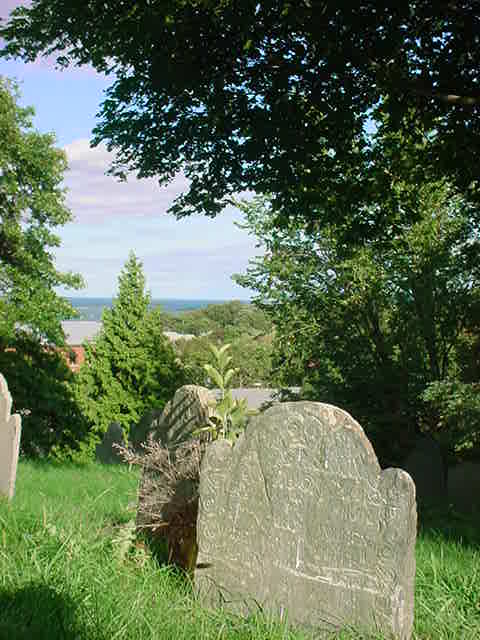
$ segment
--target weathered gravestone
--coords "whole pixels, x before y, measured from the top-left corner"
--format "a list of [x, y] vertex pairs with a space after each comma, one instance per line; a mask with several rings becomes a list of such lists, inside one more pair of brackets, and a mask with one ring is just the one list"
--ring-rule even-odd
[[480, 514], [480, 463], [469, 462], [465, 462], [449, 468], [448, 479], [448, 498], [454, 509], [464, 513], [470, 513], [475, 512]]
[[446, 500], [447, 491], [446, 482], [446, 470], [440, 446], [436, 440], [429, 436], [420, 436], [417, 440], [414, 448], [406, 459], [402, 467], [407, 471], [414, 481], [416, 486], [416, 498], [418, 504], [433, 505]]
[[162, 410], [158, 409], [152, 409], [145, 413], [136, 425], [132, 426], [129, 433], [129, 446], [135, 451], [141, 453], [142, 449], [142, 444], [148, 441], [150, 434], [153, 435], [159, 424], [159, 421], [162, 415]]
[[216, 401], [215, 396], [212, 391], [204, 387], [195, 385], [184, 385], [177, 390], [172, 400], [167, 403], [160, 417], [152, 426], [151, 430], [154, 440], [173, 450], [180, 444], [190, 439], [196, 430], [207, 425], [210, 417], [214, 414]]
[[117, 422], [112, 422], [105, 433], [101, 443], [96, 446], [96, 459], [104, 464], [114, 464], [123, 462], [122, 456], [118, 450], [114, 445], [126, 446], [125, 445], [123, 430], [122, 426]]
[[15, 488], [16, 475], [19, 452], [21, 431], [21, 417], [17, 414], [11, 415], [12, 400], [5, 378], [0, 373], [0, 493], [10, 499], [13, 497]]
[[[151, 452], [145, 456], [142, 476], [139, 489], [139, 501], [136, 521], [138, 526], [149, 531], [157, 538], [169, 538], [170, 560], [184, 566], [181, 559], [194, 546], [196, 554], [195, 528], [191, 526], [191, 520], [196, 521], [198, 502], [196, 498], [198, 483], [198, 474], [195, 482], [189, 481], [184, 482], [180, 480], [175, 489], [176, 495], [169, 498], [165, 489], [173, 482], [168, 468], [161, 463], [162, 454]], [[199, 429], [206, 426], [215, 409], [215, 395], [203, 386], [185, 385], [177, 390], [172, 400], [167, 403], [161, 416], [152, 425], [151, 433], [153, 442], [169, 450], [168, 459], [175, 462], [175, 453], [180, 446], [192, 440], [195, 432]], [[189, 522], [188, 526], [178, 525], [173, 526], [172, 521], [178, 523]]]
[[416, 521], [415, 486], [409, 475], [400, 469], [381, 470], [372, 447], [359, 424], [347, 413], [331, 405], [309, 402], [293, 402], [275, 406], [252, 420], [233, 448], [226, 440], [219, 440], [207, 446], [200, 473], [200, 500], [197, 527], [198, 554], [195, 582], [201, 601], [208, 606], [225, 606], [245, 614], [260, 607], [298, 624], [328, 629], [351, 625], [364, 628], [375, 628], [402, 640], [410, 638], [413, 623]]

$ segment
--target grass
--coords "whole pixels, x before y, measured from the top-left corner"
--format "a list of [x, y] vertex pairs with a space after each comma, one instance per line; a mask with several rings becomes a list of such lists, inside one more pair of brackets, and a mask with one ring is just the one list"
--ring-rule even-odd
[[[160, 566], [134, 534], [133, 522], [138, 474], [125, 468], [94, 465], [81, 467], [21, 461], [17, 476], [17, 493], [12, 503], [0, 500], [0, 639], [17, 640], [202, 640], [304, 640], [317, 637], [305, 631], [294, 631], [276, 621], [259, 615], [246, 620], [201, 608], [195, 599], [188, 582], [168, 567]], [[431, 513], [418, 537], [415, 625], [415, 640], [480, 639], [480, 527], [463, 519]], [[365, 638], [356, 632], [344, 632], [334, 636], [340, 639]]]
[[416, 577], [415, 624], [415, 637], [424, 640], [451, 639], [472, 640], [480, 638], [480, 520], [473, 521], [453, 513], [439, 513], [427, 520], [418, 537], [416, 552], [417, 568]]

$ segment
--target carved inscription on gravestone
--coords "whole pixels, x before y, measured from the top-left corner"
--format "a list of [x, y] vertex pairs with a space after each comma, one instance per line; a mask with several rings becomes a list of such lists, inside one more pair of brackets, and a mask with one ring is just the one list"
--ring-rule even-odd
[[208, 446], [201, 469], [199, 514], [197, 525], [198, 556], [195, 584], [202, 601], [209, 606], [223, 604], [241, 612], [256, 610], [260, 606], [294, 622], [322, 628], [350, 624], [383, 631], [403, 640], [410, 638], [413, 622], [416, 520], [415, 487], [409, 475], [398, 469], [381, 470], [371, 445], [359, 424], [347, 413], [330, 405], [308, 402], [295, 402], [273, 407], [253, 420], [233, 448], [227, 441], [218, 441]]
[[11, 415], [12, 400], [5, 378], [0, 373], [0, 493], [10, 499], [13, 497], [15, 488], [16, 475], [19, 452], [21, 431], [21, 417], [17, 414]]

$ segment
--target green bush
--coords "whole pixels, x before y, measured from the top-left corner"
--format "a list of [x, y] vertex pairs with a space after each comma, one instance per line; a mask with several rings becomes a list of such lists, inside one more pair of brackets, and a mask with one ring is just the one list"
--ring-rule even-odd
[[72, 393], [71, 384], [73, 376], [62, 354], [53, 349], [48, 349], [30, 334], [18, 331], [15, 340], [11, 341], [9, 350], [0, 350], [0, 370], [6, 379], [13, 402], [12, 411], [20, 413], [22, 420], [21, 453], [30, 457], [51, 455], [60, 447], [74, 447], [78, 438], [82, 438], [88, 426]]
[[480, 383], [467, 383], [452, 379], [447, 379], [433, 382], [427, 387], [422, 396], [426, 406], [436, 416], [436, 437], [441, 443], [445, 451], [462, 456], [469, 455], [469, 451], [476, 451], [477, 455], [480, 444]]
[[150, 295], [145, 292], [145, 278], [140, 263], [132, 252], [119, 278], [119, 293], [111, 309], [105, 309], [102, 316], [103, 328], [93, 343], [86, 345], [85, 362], [76, 376], [73, 386], [74, 396], [90, 425], [90, 429], [80, 447], [84, 454], [92, 455], [96, 446], [112, 421], [120, 423], [127, 437], [131, 425], [137, 422], [145, 412], [151, 409], [161, 409], [173, 395], [176, 389], [184, 383], [184, 373], [177, 361], [173, 349], [163, 334], [162, 327], [156, 320], [156, 314], [149, 311]]

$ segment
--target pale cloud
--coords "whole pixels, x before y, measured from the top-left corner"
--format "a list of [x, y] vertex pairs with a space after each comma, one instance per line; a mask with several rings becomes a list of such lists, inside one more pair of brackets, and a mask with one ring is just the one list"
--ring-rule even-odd
[[70, 167], [65, 176], [65, 185], [68, 189], [67, 203], [78, 221], [102, 222], [106, 217], [128, 215], [144, 216], [157, 215], [165, 212], [172, 203], [175, 197], [188, 188], [188, 182], [182, 175], [175, 178], [169, 185], [160, 187], [157, 180], [153, 178], [139, 180], [131, 173], [125, 183], [105, 174], [114, 156], [109, 152], [104, 144], [92, 149], [87, 138], [72, 142], [64, 147]]
[[[145, 255], [141, 245], [136, 246], [136, 255], [142, 260], [147, 286], [154, 298], [192, 298], [215, 299], [248, 298], [251, 292], [234, 284], [230, 278], [233, 273], [244, 272], [249, 258], [253, 256], [252, 249], [248, 244], [223, 246], [213, 249], [199, 248], [175, 250], [165, 250], [160, 240], [157, 253]], [[118, 277], [125, 263], [127, 254], [113, 256], [101, 251], [89, 256], [78, 258], [59, 256], [58, 266], [63, 269], [68, 263], [69, 268], [82, 274], [87, 284], [87, 290], [80, 295], [100, 296], [110, 296], [118, 291]]]
[[64, 183], [70, 189], [66, 200], [76, 219], [61, 231], [62, 245], [56, 252], [59, 267], [80, 272], [88, 285], [84, 295], [110, 295], [116, 288], [118, 276], [131, 250], [142, 260], [148, 285], [154, 297], [219, 298], [246, 297], [250, 294], [232, 282], [231, 274], [245, 272], [249, 259], [258, 254], [254, 239], [233, 223], [241, 221], [241, 214], [232, 208], [227, 208], [215, 220], [201, 215], [178, 220], [165, 213], [177, 195], [188, 187], [188, 181], [180, 175], [167, 187], [159, 187], [155, 179], [138, 180], [132, 175], [126, 183], [104, 174], [113, 159], [104, 144], [92, 149], [85, 138], [66, 145], [65, 149], [70, 167]]
[[20, 6], [25, 6], [27, 7], [31, 5], [31, 0], [2, 0], [0, 7], [0, 19], [5, 20], [8, 18], [10, 13], [16, 8]]

